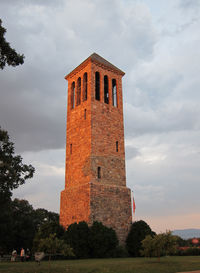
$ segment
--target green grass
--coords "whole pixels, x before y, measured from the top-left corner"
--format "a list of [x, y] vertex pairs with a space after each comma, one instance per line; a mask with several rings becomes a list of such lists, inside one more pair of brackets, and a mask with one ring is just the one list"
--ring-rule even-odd
[[171, 273], [194, 270], [200, 270], [200, 257], [196, 256], [189, 256], [185, 257], [164, 257], [160, 259], [160, 263], [156, 258], [131, 258], [109, 259], [97, 259], [79, 260], [57, 261], [52, 261], [49, 269], [49, 265], [48, 261], [42, 261], [40, 266], [33, 262], [23, 262], [25, 263], [18, 262], [14, 263], [8, 262], [7, 263], [3, 262], [0, 263], [0, 272], [3, 273], [69, 273]]

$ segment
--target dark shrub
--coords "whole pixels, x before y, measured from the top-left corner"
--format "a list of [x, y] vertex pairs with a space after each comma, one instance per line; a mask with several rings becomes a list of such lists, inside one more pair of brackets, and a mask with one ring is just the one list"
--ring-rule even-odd
[[65, 233], [64, 238], [64, 239], [73, 249], [74, 253], [77, 258], [86, 258], [90, 257], [89, 239], [89, 235], [90, 231], [87, 223], [83, 221], [84, 222], [75, 223], [70, 225]]
[[107, 257], [111, 257], [113, 252], [116, 248], [118, 245], [118, 240], [115, 231], [111, 228], [109, 228], [103, 225], [102, 223], [98, 222], [94, 222], [92, 226], [90, 228], [90, 241], [89, 239], [90, 245], [91, 257], [97, 258]]
[[141, 241], [148, 235], [154, 236], [155, 234], [155, 232], [153, 232], [147, 223], [141, 220], [139, 221], [137, 221], [132, 224], [131, 228], [126, 240], [126, 247], [128, 252], [130, 256], [134, 256], [135, 257], [140, 256], [140, 250], [142, 249], [142, 245]]

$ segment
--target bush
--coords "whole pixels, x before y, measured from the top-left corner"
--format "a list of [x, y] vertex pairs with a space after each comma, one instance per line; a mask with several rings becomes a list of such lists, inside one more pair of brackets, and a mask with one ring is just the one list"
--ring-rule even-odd
[[40, 239], [39, 242], [38, 247], [38, 251], [42, 251], [49, 255], [49, 259], [50, 261], [51, 257], [56, 255], [57, 254], [61, 254], [67, 257], [73, 257], [74, 255], [72, 248], [63, 241], [65, 240], [58, 239], [56, 236], [56, 234], [50, 234], [49, 237]]
[[77, 258], [89, 258], [90, 256], [89, 239], [89, 235], [90, 231], [87, 223], [83, 221], [82, 222], [76, 223], [71, 224], [68, 228], [64, 235], [64, 239], [73, 249], [74, 253]]
[[147, 223], [141, 220], [139, 221], [137, 221], [132, 224], [131, 228], [126, 240], [126, 247], [128, 252], [130, 256], [137, 257], [141, 256], [140, 251], [142, 248], [142, 240], [144, 240], [147, 235], [155, 236], [155, 232], [153, 232]]
[[106, 227], [102, 223], [98, 222], [94, 222], [92, 226], [88, 228], [88, 224], [85, 222], [75, 223], [70, 225], [65, 233], [64, 237], [64, 241], [72, 247], [76, 258], [92, 258], [115, 257], [122, 257], [119, 255], [124, 255], [120, 249], [117, 249], [118, 244], [118, 240], [115, 231], [111, 228]]
[[56, 222], [48, 222], [41, 225], [41, 226], [35, 236], [33, 242], [33, 251], [37, 251], [38, 249], [39, 244], [41, 239], [43, 239], [47, 238], [52, 234], [56, 234], [56, 237], [61, 240], [65, 232], [64, 228], [58, 223]]
[[159, 261], [160, 259], [160, 257], [166, 255], [171, 255], [176, 253], [177, 245], [177, 237], [173, 235], [172, 235], [170, 231], [165, 232], [167, 233], [161, 233], [152, 237], [151, 235], [147, 235], [145, 238], [142, 242], [142, 250], [140, 251], [142, 255], [143, 255], [146, 257], [158, 257]]
[[105, 226], [100, 222], [95, 221], [91, 227], [90, 228], [90, 240], [89, 238], [90, 245], [90, 249], [91, 257], [96, 258], [111, 257], [114, 252], [114, 251], [118, 245], [118, 239], [114, 230]]

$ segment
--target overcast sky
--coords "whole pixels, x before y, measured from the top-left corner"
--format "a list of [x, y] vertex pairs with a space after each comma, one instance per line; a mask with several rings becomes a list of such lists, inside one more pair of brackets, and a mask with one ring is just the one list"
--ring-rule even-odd
[[45, 208], [59, 213], [60, 191], [64, 189], [64, 171], [67, 83], [63, 78], [94, 51], [127, 73], [123, 79], [127, 185], [133, 190], [136, 204], [135, 220], [143, 219], [157, 232], [169, 229], [200, 228], [200, 89], [200, 0], [55, 0], [0, 0], [0, 16], [7, 31], [6, 38], [17, 52], [25, 54], [25, 62], [22, 66], [6, 68], [0, 72], [0, 126], [8, 132], [16, 148], [16, 152], [22, 155], [24, 163], [31, 164], [37, 169], [33, 179], [28, 181], [14, 192], [14, 197], [27, 199], [36, 208]]

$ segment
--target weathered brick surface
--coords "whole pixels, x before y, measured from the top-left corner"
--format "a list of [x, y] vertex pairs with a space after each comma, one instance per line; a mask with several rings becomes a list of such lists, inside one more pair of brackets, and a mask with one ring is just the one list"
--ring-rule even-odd
[[70, 223], [84, 221], [89, 222], [90, 218], [90, 184], [88, 183], [84, 185], [79, 185], [76, 187], [68, 187], [63, 191], [61, 193], [61, 208], [62, 208], [60, 212], [60, 221], [63, 226], [67, 228]]
[[[67, 122], [66, 161], [66, 170], [65, 189], [61, 194], [60, 217], [60, 223], [66, 227], [72, 223], [85, 220], [90, 224], [95, 220], [101, 221], [102, 223], [115, 229], [121, 242], [123, 243], [131, 223], [131, 200], [130, 191], [126, 186], [125, 162], [124, 141], [123, 112], [122, 91], [122, 77], [124, 73], [100, 57], [93, 54], [85, 61], [71, 72], [66, 78], [68, 81], [68, 99]], [[81, 77], [83, 91], [83, 75], [87, 71], [88, 83], [88, 93], [87, 100], [83, 102], [83, 97], [81, 94], [81, 103], [73, 109], [71, 109], [71, 86], [74, 81], [77, 87], [78, 78]], [[95, 73], [97, 70], [100, 74], [100, 101], [95, 99]], [[117, 87], [117, 107], [112, 106], [112, 79], [116, 79]], [[104, 75], [108, 75], [109, 97], [109, 104], [104, 103]], [[100, 177], [98, 177], [98, 168], [100, 168]], [[118, 142], [118, 152], [116, 149], [116, 142]]]
[[107, 226], [113, 228], [116, 232], [118, 236], [119, 241], [123, 244], [128, 233], [131, 223], [131, 209], [130, 204], [131, 198], [131, 194], [129, 189], [125, 187], [122, 187], [97, 183], [91, 183], [90, 198], [90, 207], [91, 211], [90, 216], [90, 224], [94, 221], [99, 221], [103, 223]]

